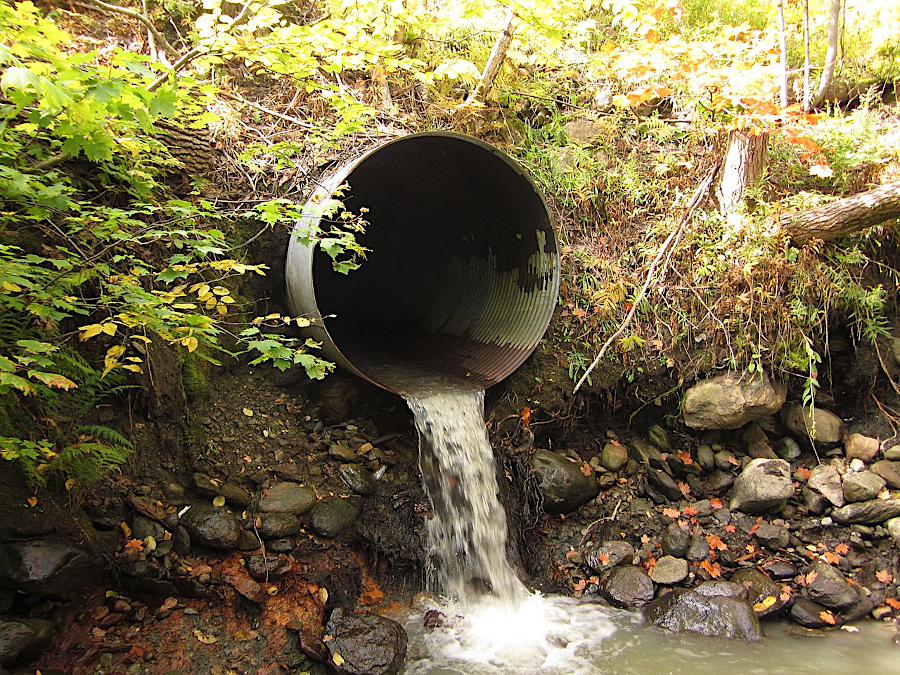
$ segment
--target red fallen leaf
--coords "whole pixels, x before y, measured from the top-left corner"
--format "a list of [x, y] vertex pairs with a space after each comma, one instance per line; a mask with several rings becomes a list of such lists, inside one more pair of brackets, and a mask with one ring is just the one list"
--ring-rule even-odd
[[644, 565], [645, 569], [649, 572], [653, 569], [657, 561], [656, 560], [653, 556], [650, 556], [647, 561]]
[[[605, 554], [601, 553], [597, 555], [597, 558], [601, 565], [606, 565], [610, 562], [610, 557]], [[593, 583], [597, 583], [599, 582], [595, 582]]]
[[849, 553], [849, 548], [846, 544], [842, 543], [835, 547], [835, 552], [840, 555], [845, 555]]
[[587, 477], [593, 475], [593, 469], [589, 463], [585, 462], [580, 466], [581, 473]]
[[711, 498], [710, 503], [711, 507], [715, 510], [722, 509], [724, 505], [721, 499], [717, 498]]
[[720, 565], [717, 563], [711, 563], [709, 560], [705, 560], [700, 563], [701, 568], [702, 568], [713, 578], [719, 578], [722, 573]]
[[690, 487], [687, 483], [679, 480], [677, 484], [681, 492], [685, 497], [689, 495], [691, 491]]
[[729, 549], [728, 547], [716, 534], [711, 534], [706, 537], [706, 540], [711, 550], [718, 550], [720, 551]]
[[137, 539], [131, 539], [125, 544], [124, 548], [127, 549], [131, 548], [139, 550], [139, 551], [143, 551], [144, 547], [144, 541]]
[[690, 465], [694, 463], [694, 462], [690, 453], [686, 451], [680, 452], [675, 455], [686, 465]]
[[807, 586], [811, 584], [815, 581], [818, 576], [818, 572], [812, 571], [807, 574], [801, 577], [800, 584]]
[[594, 584], [598, 584], [599, 582], [599, 577], [595, 576], [591, 576], [588, 580], [588, 582]]
[[723, 529], [727, 532], [730, 533], [735, 533], [737, 528], [733, 525], [725, 525]]
[[877, 580], [884, 584], [888, 584], [892, 582], [894, 577], [888, 570], [878, 570], [875, 574]]
[[684, 515], [689, 517], [696, 516], [698, 512], [697, 508], [691, 507], [686, 507], [684, 510]]
[[678, 518], [682, 513], [677, 509], [668, 507], [663, 509], [663, 515], [668, 517], [674, 519]]
[[885, 604], [896, 610], [900, 611], [900, 601], [896, 598], [885, 598]]
[[831, 625], [835, 625], [836, 620], [833, 614], [828, 610], [824, 610], [819, 613], [819, 616], [822, 620]]
[[755, 534], [759, 527], [759, 523], [757, 523], [752, 526], [749, 532], [751, 536]]
[[825, 552], [822, 557], [827, 562], [832, 565], [840, 565], [840, 557], [836, 553], [830, 552]]
[[164, 600], [159, 609], [161, 611], [168, 611], [172, 609], [176, 606], [178, 602], [177, 598], [170, 596]]
[[529, 424], [532, 412], [530, 407], [525, 406], [521, 414], [521, 418], [523, 425], [527, 427]]
[[804, 479], [808, 480], [811, 474], [811, 472], [808, 468], [804, 467], [797, 468], [797, 472], [804, 477]]

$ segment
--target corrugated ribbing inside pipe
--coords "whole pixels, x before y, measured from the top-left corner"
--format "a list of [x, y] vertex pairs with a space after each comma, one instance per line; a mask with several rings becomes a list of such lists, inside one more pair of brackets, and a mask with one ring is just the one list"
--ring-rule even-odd
[[[548, 324], [557, 298], [559, 275], [557, 244], [546, 204], [530, 179], [510, 157], [481, 141], [457, 134], [434, 132], [407, 136], [378, 147], [338, 170], [322, 187], [326, 197], [340, 185], [349, 184], [343, 203], [353, 213], [365, 206], [369, 227], [358, 239], [370, 251], [360, 269], [344, 275], [335, 272], [327, 255], [291, 240], [286, 273], [292, 312], [316, 318], [313, 337], [322, 342], [326, 354], [362, 377], [396, 392], [397, 387], [381, 376], [381, 364], [389, 360], [435, 371], [481, 386], [488, 386], [512, 373], [536, 347]], [[305, 218], [317, 218], [310, 207]]]

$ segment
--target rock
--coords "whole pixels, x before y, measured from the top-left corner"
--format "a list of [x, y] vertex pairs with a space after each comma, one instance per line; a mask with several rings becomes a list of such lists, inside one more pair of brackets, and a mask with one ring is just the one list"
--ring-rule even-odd
[[697, 530], [693, 535], [686, 555], [688, 560], [696, 562], [704, 560], [709, 556], [710, 552], [709, 544], [708, 543], [699, 530]]
[[667, 466], [663, 460], [658, 448], [640, 438], [636, 438], [631, 441], [630, 446], [633, 458], [643, 466], [657, 469], [666, 470]]
[[145, 540], [148, 536], [152, 536], [157, 542], [163, 541], [166, 533], [165, 528], [157, 522], [143, 516], [135, 516], [132, 522], [132, 530], [131, 539]]
[[604, 446], [600, 456], [600, 465], [609, 471], [615, 472], [622, 468], [628, 462], [628, 452], [626, 447], [619, 443], [607, 442]]
[[821, 617], [827, 611], [825, 607], [805, 598], [799, 597], [795, 599], [790, 611], [791, 619], [801, 626], [814, 629], [828, 627], [832, 625]]
[[787, 461], [792, 462], [801, 456], [801, 449], [798, 443], [792, 438], [787, 436], [782, 438], [775, 444], [774, 449], [775, 453], [778, 457]]
[[348, 463], [360, 462], [363, 458], [360, 457], [356, 451], [349, 447], [346, 441], [341, 440], [329, 447], [329, 456], [341, 462]]
[[900, 548], [900, 517], [895, 517], [885, 521], [885, 526], [897, 547]]
[[767, 523], [760, 523], [754, 534], [762, 546], [772, 551], [776, 552], [787, 547], [790, 539], [790, 533], [787, 528]]
[[245, 558], [246, 569], [253, 578], [259, 581], [272, 581], [278, 579], [291, 570], [291, 563], [288, 559], [278, 556], [258, 554]]
[[793, 433], [796, 438], [805, 439], [814, 439], [816, 446], [829, 446], [839, 444], [843, 437], [843, 423], [841, 419], [829, 411], [818, 407], [814, 408], [812, 412], [805, 406], [794, 404], [790, 404], [781, 409], [781, 418], [786, 427]]
[[750, 457], [757, 458], [777, 459], [777, 456], [769, 444], [769, 438], [759, 424], [754, 422], [749, 424], [742, 437], [747, 446], [747, 453]]
[[659, 424], [654, 424], [648, 431], [648, 437], [651, 443], [652, 443], [657, 447], [667, 451], [671, 451], [673, 447], [667, 430]]
[[[857, 603], [858, 597], [852, 586], [847, 582], [841, 572], [828, 563], [821, 559], [816, 559], [811, 566], [811, 571], [807, 575], [806, 596], [812, 601], [828, 608], [840, 611], [847, 609]], [[817, 574], [811, 582], [809, 579], [812, 572]]]
[[707, 444], [701, 444], [697, 449], [697, 463], [703, 472], [708, 472], [715, 468], [715, 454], [711, 446]]
[[741, 598], [718, 595], [707, 596], [695, 590], [677, 589], [652, 601], [644, 610], [644, 616], [648, 623], [676, 632], [692, 632], [707, 636], [758, 641], [762, 639], [763, 633], [756, 614], [749, 602]]
[[250, 505], [252, 498], [252, 494], [244, 488], [215, 479], [203, 473], [195, 472], [192, 478], [196, 490], [201, 494], [208, 496], [223, 496], [228, 503], [239, 508], [244, 508]]
[[682, 529], [676, 521], [668, 525], [661, 541], [662, 551], [667, 555], [675, 557], [685, 557], [691, 544], [691, 536], [689, 531]]
[[274, 512], [272, 513], [263, 513], [257, 516], [256, 529], [260, 537], [267, 540], [274, 539], [281, 539], [298, 533], [302, 527], [302, 522], [296, 514], [290, 513]]
[[719, 596], [733, 597], [746, 599], [747, 589], [740, 584], [731, 581], [717, 580], [710, 580], [701, 583], [692, 590], [699, 594], [710, 597]]
[[669, 474], [664, 471], [656, 469], [648, 469], [647, 474], [647, 478], [650, 485], [668, 499], [672, 501], [677, 501], [683, 498], [684, 496], [675, 480]]
[[581, 552], [584, 564], [593, 571], [599, 573], [621, 564], [630, 564], [634, 557], [635, 553], [633, 546], [625, 540], [614, 540], [612, 541], [605, 541], [597, 545], [592, 542], [587, 543]]
[[347, 378], [334, 375], [323, 380], [316, 385], [315, 392], [322, 404], [321, 412], [325, 418], [334, 422], [341, 422], [348, 419], [351, 415], [351, 408], [358, 398], [359, 392], [353, 381]]
[[731, 581], [741, 585], [746, 589], [746, 598], [753, 607], [757, 615], [761, 619], [770, 615], [774, 615], [783, 610], [788, 602], [782, 598], [780, 586], [770, 578], [755, 568], [746, 568], [737, 571], [731, 576]]
[[900, 489], [900, 464], [887, 460], [880, 460], [871, 465], [870, 470], [883, 478], [888, 486], [893, 489]]
[[653, 598], [654, 594], [653, 584], [649, 576], [640, 567], [624, 566], [612, 568], [601, 578], [598, 589], [599, 594], [611, 604], [617, 607], [626, 608], [643, 606]]
[[98, 577], [104, 563], [63, 540], [54, 537], [27, 541], [10, 542], [0, 545], [0, 585], [30, 594], [71, 599], [78, 597], [89, 584]]
[[852, 503], [832, 512], [832, 518], [837, 522], [843, 525], [852, 524], [877, 525], [893, 518], [900, 517], [900, 499], [895, 499], [882, 500], [878, 499], [865, 502]]
[[820, 515], [830, 506], [830, 502], [823, 496], [804, 485], [801, 489], [801, 494], [804, 504], [807, 508], [810, 514], [815, 515]]
[[875, 607], [875, 603], [873, 599], [862, 586], [855, 584], [851, 586], [857, 595], [857, 602], [852, 606], [840, 613], [844, 621], [855, 621], [864, 617], [871, 613]]
[[592, 145], [599, 137], [605, 133], [604, 126], [595, 121], [590, 119], [583, 118], [570, 121], [564, 125], [564, 130], [568, 138], [582, 145]]
[[545, 510], [551, 513], [569, 513], [599, 494], [599, 485], [592, 471], [585, 475], [580, 464], [572, 461], [560, 454], [546, 450], [537, 450], [532, 457], [531, 463], [538, 477], [540, 491], [543, 497]]
[[371, 473], [366, 469], [356, 464], [342, 464], [339, 468], [339, 474], [342, 479], [355, 494], [364, 495], [372, 495], [376, 490], [376, 483]]
[[786, 388], [779, 383], [773, 385], [765, 375], [752, 378], [735, 373], [728, 374], [708, 379], [689, 388], [685, 393], [682, 409], [686, 426], [698, 429], [737, 429], [749, 422], [777, 413], [784, 404], [786, 396]]
[[325, 633], [333, 637], [325, 643], [330, 655], [330, 662], [337, 672], [349, 675], [396, 675], [403, 665], [407, 649], [407, 634], [399, 623], [390, 619], [373, 614], [351, 614], [340, 608], [335, 608], [325, 628]]
[[654, 583], [666, 585], [672, 585], [682, 581], [688, 576], [688, 564], [686, 560], [668, 555], [658, 559], [649, 574], [650, 578]]
[[807, 484], [810, 488], [821, 494], [830, 502], [835, 506], [839, 507], [844, 505], [845, 501], [842, 484], [841, 476], [836, 467], [830, 464], [820, 464], [813, 468], [810, 474]]
[[768, 563], [763, 566], [763, 571], [774, 579], [787, 579], [795, 577], [798, 572], [797, 568], [789, 562], [781, 560], [775, 560]]
[[184, 515], [181, 519], [181, 523], [187, 529], [193, 544], [220, 550], [228, 550], [233, 549], [237, 546], [240, 535], [240, 527], [234, 515], [225, 508], [218, 508], [211, 505], [202, 503], [193, 505]]
[[300, 485], [293, 482], [281, 482], [263, 490], [259, 498], [257, 510], [262, 513], [286, 513], [301, 515], [309, 511], [317, 501], [317, 496], [315, 491], [312, 487]]
[[863, 502], [875, 499], [886, 484], [885, 479], [870, 471], [862, 471], [862, 472], [850, 474], [845, 474], [842, 481], [843, 487], [843, 492], [846, 502], [851, 503]]
[[313, 530], [322, 537], [333, 538], [355, 521], [359, 514], [359, 510], [355, 499], [339, 497], [328, 497], [317, 502], [309, 514], [309, 523]]
[[730, 507], [733, 510], [739, 509], [747, 513], [759, 513], [782, 509], [788, 498], [793, 497], [793, 486], [791, 480], [790, 466], [785, 460], [757, 458], [752, 460], [736, 479], [731, 492]]
[[876, 438], [869, 437], [859, 433], [851, 433], [844, 441], [846, 457], [851, 460], [856, 459], [860, 459], [865, 462], [870, 462], [876, 457], [880, 449], [880, 441]]
[[49, 645], [53, 627], [52, 622], [40, 619], [32, 619], [4, 617], [0, 617], [0, 666], [5, 667], [14, 666], [32, 661], [39, 657]]

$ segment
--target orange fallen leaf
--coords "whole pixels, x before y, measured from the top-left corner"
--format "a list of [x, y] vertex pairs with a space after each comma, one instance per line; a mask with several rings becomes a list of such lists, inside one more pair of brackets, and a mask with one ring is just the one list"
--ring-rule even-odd
[[587, 477], [593, 475], [593, 469], [589, 463], [585, 462], [580, 466], [581, 473]]
[[721, 499], [717, 498], [711, 498], [710, 503], [711, 507], [715, 510], [722, 509], [724, 505]]
[[679, 480], [677, 484], [682, 494], [686, 497], [691, 493], [691, 488], [687, 483]]
[[711, 534], [706, 537], [706, 540], [711, 550], [718, 550], [720, 551], [729, 549], [728, 546], [721, 539], [721, 538], [714, 534]]
[[811, 474], [811, 472], [808, 468], [804, 467], [797, 468], [797, 472], [807, 480], [808, 480]]
[[845, 555], [849, 553], [849, 548], [846, 544], [842, 543], [835, 547], [835, 552], [840, 555]]
[[601, 553], [597, 555], [597, 558], [601, 565], [606, 565], [610, 562], [610, 557], [606, 554]]
[[684, 515], [687, 516], [696, 516], [698, 512], [696, 508], [692, 507], [686, 507], [684, 510]]
[[141, 551], [144, 549], [144, 541], [137, 539], [131, 539], [125, 544], [124, 548], [127, 549], [132, 548]]
[[791, 598], [793, 591], [791, 587], [787, 585], [781, 585], [781, 591], [780, 598], [783, 602], [787, 602]]
[[694, 463], [690, 453], [685, 451], [679, 452], [676, 456], [686, 465], [690, 465]]
[[668, 517], [674, 519], [678, 518], [682, 513], [677, 509], [668, 507], [663, 509], [663, 515]]
[[178, 602], [177, 598], [170, 596], [164, 600], [159, 609], [161, 611], [168, 611], [172, 609], [176, 606]]
[[701, 568], [705, 570], [712, 578], [716, 578], [720, 577], [722, 573], [720, 565], [717, 563], [711, 563], [709, 560], [705, 560], [700, 563]]
[[888, 584], [892, 582], [894, 578], [892, 574], [887, 570], [878, 570], [875, 574], [877, 580], [884, 584]]
[[729, 533], [735, 533], [737, 528], [733, 525], [724, 525], [724, 530]]
[[521, 420], [523, 425], [527, 427], [529, 424], [532, 412], [530, 407], [525, 406], [521, 414]]
[[885, 598], [885, 604], [889, 606], [895, 610], [900, 611], [900, 601], [896, 598]]
[[836, 554], [832, 552], [825, 552], [822, 556], [824, 560], [830, 564], [835, 565], [840, 565], [840, 557]]
[[807, 586], [811, 584], [816, 580], [818, 576], [818, 572], [812, 571], [807, 574], [801, 577], [801, 585], [805, 585]]
[[819, 613], [819, 617], [828, 624], [833, 625], [837, 622], [834, 616], [829, 610], [824, 610]]

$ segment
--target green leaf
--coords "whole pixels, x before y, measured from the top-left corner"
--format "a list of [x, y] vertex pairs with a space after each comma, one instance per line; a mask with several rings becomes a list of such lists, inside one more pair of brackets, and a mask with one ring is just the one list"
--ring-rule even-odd
[[24, 91], [30, 88], [37, 94], [41, 91], [41, 78], [29, 69], [21, 66], [11, 66], [4, 71], [2, 78], [0, 78], [0, 90], [7, 95], [10, 89]]

